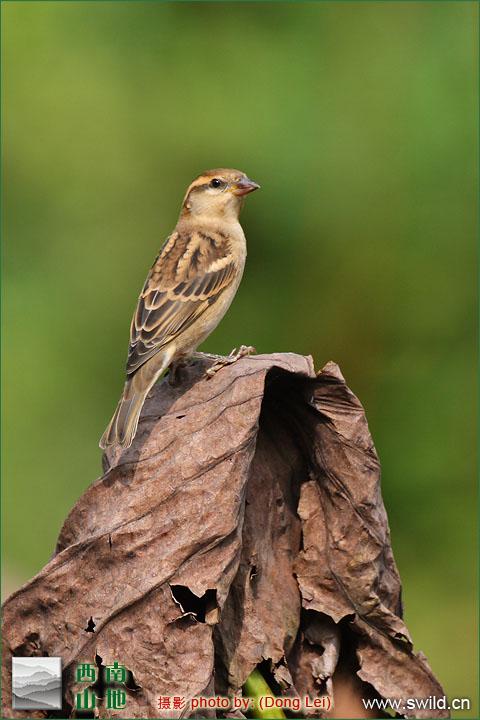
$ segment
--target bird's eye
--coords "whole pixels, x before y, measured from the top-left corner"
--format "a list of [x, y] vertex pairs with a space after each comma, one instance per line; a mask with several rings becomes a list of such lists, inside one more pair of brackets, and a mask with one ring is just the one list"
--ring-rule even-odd
[[211, 180], [210, 185], [213, 188], [218, 188], [222, 186], [223, 184], [223, 183], [220, 179], [216, 178], [215, 178]]

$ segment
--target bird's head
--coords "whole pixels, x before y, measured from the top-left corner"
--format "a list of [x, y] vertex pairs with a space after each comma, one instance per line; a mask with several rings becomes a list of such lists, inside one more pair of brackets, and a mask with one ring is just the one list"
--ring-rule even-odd
[[246, 195], [258, 189], [260, 185], [249, 179], [242, 171], [222, 168], [204, 172], [192, 182], [187, 190], [182, 207], [182, 215], [188, 215], [192, 217], [205, 217], [229, 220], [237, 220]]

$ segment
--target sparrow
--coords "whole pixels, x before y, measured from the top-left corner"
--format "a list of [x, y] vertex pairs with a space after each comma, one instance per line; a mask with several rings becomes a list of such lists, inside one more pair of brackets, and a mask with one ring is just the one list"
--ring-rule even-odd
[[222, 168], [204, 172], [191, 183], [186, 192], [177, 224], [172, 234], [166, 240], [149, 272], [138, 301], [132, 320], [124, 389], [113, 416], [100, 441], [102, 450], [110, 446], [130, 447], [137, 431], [140, 414], [147, 394], [157, 380], [169, 367], [173, 370], [185, 362], [218, 325], [228, 309], [240, 284], [246, 260], [246, 239], [238, 218], [246, 195], [261, 187], [239, 170]]

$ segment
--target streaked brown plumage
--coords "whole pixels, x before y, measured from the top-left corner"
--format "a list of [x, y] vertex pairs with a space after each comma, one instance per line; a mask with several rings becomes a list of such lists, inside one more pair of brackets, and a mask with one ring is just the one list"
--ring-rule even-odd
[[233, 299], [242, 277], [246, 256], [246, 240], [238, 219], [245, 195], [260, 187], [241, 172], [231, 169], [217, 169], [203, 173], [191, 183], [185, 196], [177, 226], [163, 246], [148, 275], [132, 319], [127, 366], [127, 378], [123, 392], [113, 417], [100, 442], [102, 449], [115, 444], [129, 448], [136, 433], [141, 410], [147, 394], [157, 379], [171, 364], [175, 364], [190, 355], [206, 338], [219, 323]]

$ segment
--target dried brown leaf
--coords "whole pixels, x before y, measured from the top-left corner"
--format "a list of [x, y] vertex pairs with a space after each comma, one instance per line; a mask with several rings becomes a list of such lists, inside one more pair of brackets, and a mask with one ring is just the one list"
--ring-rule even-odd
[[[39, 574], [7, 600], [4, 607], [4, 717], [25, 717], [25, 712], [10, 709], [10, 656], [46, 654], [63, 657], [65, 712], [74, 712], [74, 668], [80, 662], [122, 663], [132, 672], [137, 688], [128, 690], [127, 717], [179, 717], [181, 710], [158, 711], [157, 697], [238, 692], [253, 668], [261, 663], [279, 694], [335, 694], [335, 673], [348, 671], [358, 687], [388, 697], [425, 697], [444, 694], [421, 653], [416, 655], [402, 617], [400, 581], [391, 550], [387, 519], [380, 492], [380, 468], [362, 407], [346, 385], [336, 365], [330, 363], [316, 376], [310, 359], [288, 353], [245, 358], [206, 379], [204, 362], [188, 368], [182, 386], [172, 389], [166, 381], [156, 386], [146, 402], [135, 443], [129, 450], [105, 456], [105, 474], [86, 490], [64, 523], [54, 557]], [[102, 710], [103, 717], [120, 717], [119, 711]], [[41, 711], [28, 717], [45, 717]]]

